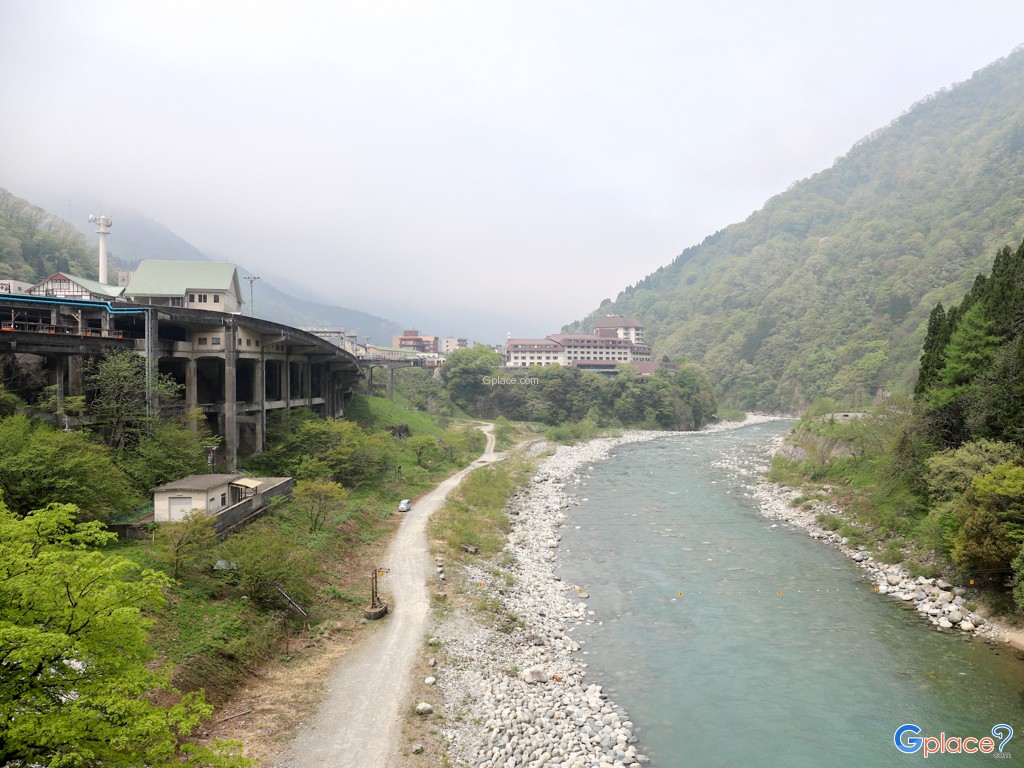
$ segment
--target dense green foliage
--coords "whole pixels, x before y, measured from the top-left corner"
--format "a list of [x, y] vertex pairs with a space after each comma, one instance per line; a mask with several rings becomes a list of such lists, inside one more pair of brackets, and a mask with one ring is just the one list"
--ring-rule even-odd
[[[930, 314], [913, 401], [892, 397], [860, 418], [844, 423], [823, 419], [819, 408], [808, 413], [796, 438], [808, 454], [802, 469], [813, 478], [845, 487], [847, 505], [862, 534], [887, 543], [888, 550], [918, 565], [950, 570], [963, 581], [991, 588], [996, 595], [1005, 594], [1007, 585], [1024, 582], [1024, 385], [1021, 378], [1024, 342], [1024, 242], [1015, 251], [1005, 247], [997, 253], [991, 275], [978, 277], [961, 302], [946, 309], [939, 303]], [[1024, 610], [1024, 589], [1016, 588], [1017, 604]]]
[[21, 514], [51, 503], [75, 503], [84, 519], [107, 520], [126, 511], [139, 502], [141, 491], [132, 488], [126, 474], [117, 466], [113, 453], [87, 432], [66, 432], [18, 413], [0, 421], [0, 485], [4, 500], [12, 511]]
[[[197, 413], [180, 415], [146, 413], [144, 358], [130, 351], [118, 350], [106, 353], [90, 363], [85, 376], [89, 397], [65, 398], [62, 407], [51, 399], [41, 398], [40, 405], [61, 415], [74, 413], [85, 426], [76, 430], [59, 429], [52, 422], [34, 417], [42, 415], [0, 388], [0, 470], [0, 489], [9, 508], [20, 515], [48, 503], [75, 503], [81, 519], [107, 521], [124, 516], [151, 498], [151, 489], [163, 483], [207, 470], [206, 447], [217, 443]], [[165, 377], [155, 377], [153, 391], [165, 399], [174, 397], [178, 386]]]
[[512, 370], [502, 369], [499, 356], [488, 347], [478, 346], [471, 349], [457, 350], [449, 355], [442, 367], [442, 378], [451, 402], [469, 413], [482, 418], [504, 417], [511, 420], [537, 422], [553, 426], [566, 425], [588, 421], [595, 426], [618, 426], [673, 430], [696, 430], [716, 417], [716, 397], [707, 376], [696, 364], [684, 363], [675, 371], [661, 369], [649, 376], [639, 376], [628, 365], [616, 376], [608, 377], [569, 366], [542, 366]]
[[860, 143], [828, 169], [793, 185], [743, 222], [720, 231], [623, 292], [567, 331], [583, 331], [604, 314], [632, 315], [643, 319], [657, 355], [685, 356], [707, 370], [723, 402], [749, 408], [794, 410], [826, 395], [854, 405], [871, 403], [879, 390], [910, 392], [932, 306], [958, 300], [978, 272], [988, 270], [992, 253], [1024, 235], [1024, 51], [1019, 50], [958, 85], [929, 98]]
[[90, 248], [84, 235], [68, 223], [53, 215], [10, 194], [7, 190], [0, 188], [0, 277], [31, 283], [35, 283], [60, 271], [69, 272], [77, 276], [97, 279], [96, 259], [90, 256]]
[[[112, 349], [89, 361], [85, 371], [83, 384], [93, 425], [105, 436], [109, 445], [120, 450], [138, 443], [156, 414], [151, 414], [147, 396], [147, 359], [130, 349]], [[149, 388], [153, 403], [177, 400], [183, 387], [169, 375], [153, 371], [149, 379]]]
[[[940, 452], [929, 460], [933, 494], [945, 513], [945, 531], [954, 565], [989, 581], [1004, 582], [1024, 543], [1024, 306], [1024, 242], [1014, 251], [1006, 247], [997, 254], [990, 276], [979, 276], [961, 303], [946, 310], [939, 304], [932, 312], [922, 354], [921, 374], [914, 391], [921, 407], [921, 426], [929, 442]], [[951, 476], [959, 480], [950, 491], [935, 492], [938, 485], [933, 478]], [[962, 468], [957, 476], [947, 467]]]
[[[63, 431], [44, 421], [31, 419], [18, 402], [0, 423], [0, 466], [13, 471], [0, 477], [7, 494], [25, 504], [33, 497], [53, 502], [43, 510], [0, 507], [0, 760], [43, 765], [244, 765], [227, 746], [198, 747], [187, 739], [212, 709], [204, 700], [220, 701], [289, 636], [319, 622], [355, 621], [361, 614], [367, 559], [362, 547], [393, 528], [398, 499], [414, 495], [465, 464], [483, 448], [484, 436], [473, 426], [446, 427], [400, 403], [358, 396], [350, 409], [362, 422], [323, 420], [303, 410], [282, 414], [273, 428], [271, 450], [254, 460], [271, 474], [300, 474], [293, 499], [224, 541], [217, 540], [208, 517], [196, 514], [179, 523], [160, 524], [152, 539], [109, 547], [110, 534], [90, 518], [106, 518], [143, 494], [131, 483], [192, 471], [208, 437], [195, 423], [155, 420], [117, 449], [89, 430]], [[64, 502], [80, 499], [91, 506], [83, 510]]]
[[[250, 763], [215, 745], [214, 750], [197, 748], [183, 741], [211, 711], [199, 693], [180, 697], [169, 685], [167, 671], [150, 667], [153, 654], [147, 643], [147, 631], [152, 622], [146, 614], [166, 604], [162, 592], [170, 581], [158, 571], [139, 568], [130, 561], [99, 549], [113, 537], [97, 523], [75, 523], [77, 512], [71, 505], [54, 504], [18, 517], [0, 503], [0, 761], [6, 765], [79, 766], [242, 766]], [[154, 702], [157, 690], [176, 699], [168, 707]]]

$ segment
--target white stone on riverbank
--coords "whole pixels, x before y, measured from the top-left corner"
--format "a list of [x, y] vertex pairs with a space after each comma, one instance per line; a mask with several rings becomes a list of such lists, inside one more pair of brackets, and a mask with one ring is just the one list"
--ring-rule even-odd
[[833, 504], [818, 499], [798, 506], [795, 501], [803, 496], [802, 492], [766, 481], [757, 484], [754, 494], [763, 515], [770, 518], [782, 520], [804, 531], [813, 538], [826, 542], [855, 561], [873, 583], [877, 592], [913, 605], [922, 616], [940, 629], [955, 629], [990, 639], [1006, 639], [998, 626], [965, 607], [964, 589], [949, 584], [942, 579], [914, 578], [905, 570], [896, 565], [879, 562], [863, 548], [851, 548], [845, 538], [820, 526], [817, 520], [820, 513], [836, 516], [843, 515], [842, 509]]
[[[555, 765], [570, 768], [635, 766], [650, 762], [640, 749], [628, 715], [604, 695], [601, 686], [586, 681], [587, 665], [576, 658], [581, 646], [568, 634], [573, 626], [595, 620], [583, 600], [587, 595], [575, 585], [566, 584], [554, 576], [558, 546], [557, 528], [565, 521], [565, 510], [577, 503], [564, 489], [583, 470], [606, 458], [616, 445], [681, 434], [677, 432], [628, 432], [617, 438], [599, 439], [580, 446], [562, 446], [540, 464], [530, 484], [517, 492], [507, 507], [511, 528], [506, 547], [514, 582], [492, 567], [468, 567], [467, 585], [482, 598], [499, 600], [502, 616], [488, 625], [461, 612], [442, 619], [435, 632], [447, 655], [448, 663], [439, 665], [436, 674], [445, 703], [445, 733], [451, 757], [457, 765], [478, 768]], [[714, 425], [713, 432], [737, 427], [737, 423]], [[773, 417], [750, 417], [746, 423], [769, 421]]]

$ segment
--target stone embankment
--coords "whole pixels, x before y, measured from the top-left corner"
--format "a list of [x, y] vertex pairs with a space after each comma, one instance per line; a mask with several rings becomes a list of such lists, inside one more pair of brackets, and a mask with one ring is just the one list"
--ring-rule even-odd
[[967, 607], [964, 588], [952, 585], [942, 579], [915, 577], [899, 566], [880, 562], [862, 545], [851, 547], [846, 538], [824, 528], [818, 522], [818, 516], [823, 513], [834, 516], [843, 516], [842, 510], [834, 504], [820, 500], [797, 502], [804, 496], [801, 491], [763, 481], [757, 484], [754, 492], [762, 514], [769, 518], [781, 520], [803, 530], [813, 538], [826, 542], [851, 558], [866, 572], [866, 577], [874, 583], [878, 593], [912, 604], [921, 615], [940, 629], [957, 630], [991, 639], [1010, 640], [1006, 632]]
[[[560, 447], [540, 464], [530, 484], [516, 493], [507, 506], [511, 530], [505, 550], [505, 565], [469, 566], [464, 587], [479, 607], [493, 609], [493, 619], [455, 610], [437, 623], [431, 643], [438, 645], [443, 659], [434, 675], [445, 699], [445, 737], [455, 764], [477, 768], [540, 768], [545, 765], [578, 768], [634, 766], [649, 763], [641, 748], [628, 715], [605, 695], [600, 685], [587, 681], [587, 664], [579, 659], [581, 647], [570, 635], [573, 627], [594, 620], [594, 612], [587, 609], [585, 592], [554, 577], [560, 533], [568, 509], [582, 501], [573, 499], [565, 489], [581, 469], [606, 458], [615, 445], [680, 434], [672, 432], [628, 432], [617, 438], [599, 439], [580, 446]], [[730, 429], [737, 424], [722, 424], [712, 429]], [[771, 417], [753, 417], [747, 421], [764, 421]]]

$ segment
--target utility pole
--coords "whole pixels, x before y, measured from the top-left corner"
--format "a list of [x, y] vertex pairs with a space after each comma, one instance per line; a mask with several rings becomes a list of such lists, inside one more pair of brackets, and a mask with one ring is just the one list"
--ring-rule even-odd
[[244, 276], [243, 279], [249, 281], [250, 289], [250, 316], [254, 317], [253, 285], [255, 281], [260, 279], [260, 276]]

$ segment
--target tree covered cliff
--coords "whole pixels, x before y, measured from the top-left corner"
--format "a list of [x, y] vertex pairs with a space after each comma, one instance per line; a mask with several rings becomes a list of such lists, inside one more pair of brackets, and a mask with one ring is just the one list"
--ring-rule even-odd
[[571, 331], [591, 326], [594, 318], [610, 313], [643, 317], [656, 354], [687, 357], [706, 369], [723, 401], [746, 407], [795, 409], [825, 395], [854, 405], [871, 402], [879, 390], [910, 391], [916, 378], [919, 353], [933, 305], [957, 301], [978, 273], [989, 270], [993, 252], [1024, 237], [1024, 50], [1018, 50], [962, 83], [920, 102], [889, 125], [862, 140], [831, 167], [792, 186], [745, 220], [716, 233], [596, 309], [589, 317], [566, 328]]

